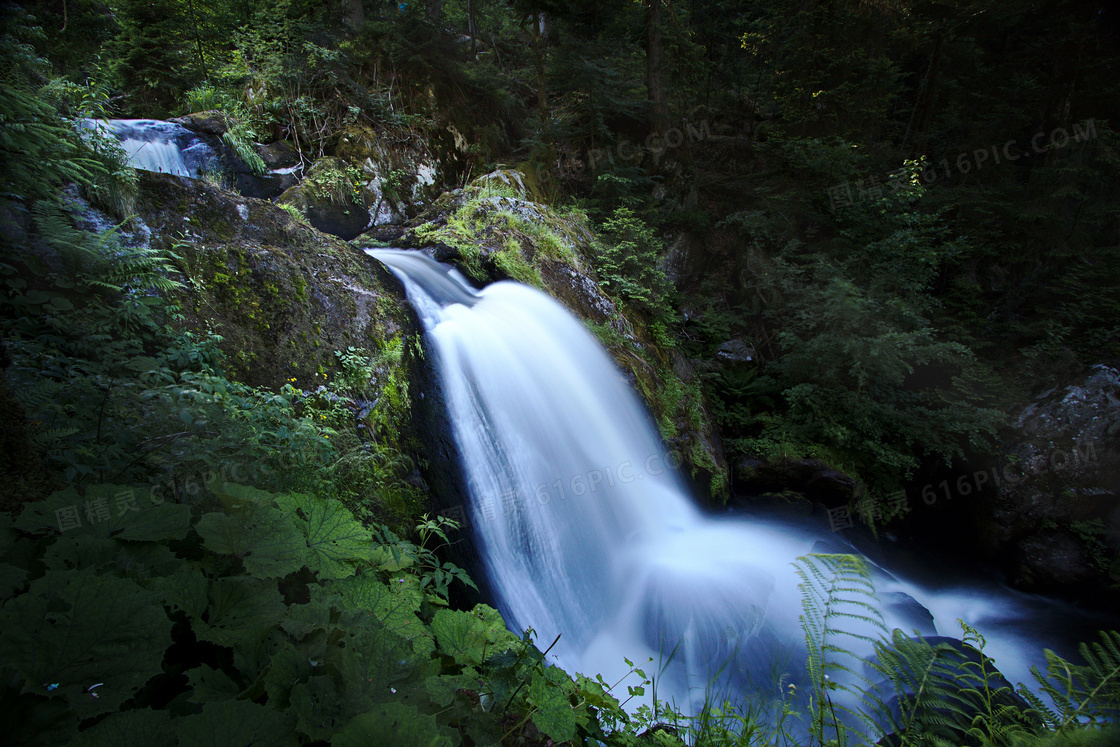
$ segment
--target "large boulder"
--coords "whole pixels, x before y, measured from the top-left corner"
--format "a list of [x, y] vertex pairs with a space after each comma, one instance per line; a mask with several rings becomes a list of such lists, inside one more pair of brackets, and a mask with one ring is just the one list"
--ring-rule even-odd
[[231, 125], [228, 115], [218, 110], [209, 110], [200, 112], [191, 113], [169, 120], [188, 129], [217, 138], [221, 137], [229, 130]]
[[1003, 453], [996, 475], [1000, 478], [996, 495], [986, 518], [984, 537], [988, 551], [1005, 561], [1015, 584], [1030, 590], [1095, 593], [1120, 580], [1120, 452], [1120, 371], [1100, 364], [1076, 382], [1047, 391], [1023, 410], [1017, 420], [1015, 437]]
[[234, 194], [202, 181], [143, 172], [140, 176], [135, 238], [175, 253], [185, 287], [181, 301], [184, 324], [200, 333], [209, 331], [221, 335], [228, 368], [235, 377], [250, 384], [276, 388], [294, 379], [297, 386], [311, 385], [336, 363], [333, 352], [352, 346], [376, 352], [391, 341], [416, 337], [415, 319], [394, 279], [381, 265], [337, 239], [320, 233], [271, 203]]

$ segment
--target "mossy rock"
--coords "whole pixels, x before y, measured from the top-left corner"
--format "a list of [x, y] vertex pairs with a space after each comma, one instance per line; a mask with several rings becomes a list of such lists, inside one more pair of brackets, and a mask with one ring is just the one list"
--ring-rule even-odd
[[320, 231], [347, 240], [355, 238], [371, 224], [371, 215], [361, 199], [362, 183], [360, 174], [340, 158], [324, 158], [316, 162], [307, 173], [303, 181], [285, 191], [277, 200], [277, 204], [290, 206], [306, 217], [310, 224]]
[[397, 283], [381, 265], [355, 249], [294, 219], [289, 213], [265, 201], [242, 197], [204, 182], [142, 172], [137, 203], [138, 218], [151, 232], [151, 243], [174, 253], [186, 287], [180, 300], [186, 326], [197, 331], [210, 330], [222, 336], [227, 368], [235, 378], [253, 385], [276, 388], [291, 380], [308, 383], [334, 364], [333, 351], [355, 346], [376, 350], [392, 338], [417, 335], [414, 318]]

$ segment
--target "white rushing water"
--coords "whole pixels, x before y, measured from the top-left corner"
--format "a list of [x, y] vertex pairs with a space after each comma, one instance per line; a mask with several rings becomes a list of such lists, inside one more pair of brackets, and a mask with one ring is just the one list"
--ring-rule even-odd
[[196, 178], [203, 172], [217, 168], [217, 156], [214, 150], [204, 138], [175, 123], [157, 120], [134, 119], [92, 120], [83, 121], [83, 126], [88, 129], [98, 129], [116, 137], [128, 155], [130, 164], [138, 169], [187, 177]]
[[[570, 671], [604, 675], [611, 683], [628, 670], [622, 659], [663, 661], [676, 648], [672, 664], [663, 675], [658, 696], [672, 698], [686, 711], [697, 706], [716, 671], [736, 689], [776, 693], [777, 683], [804, 682], [804, 647], [794, 559], [837, 541], [806, 530], [755, 520], [703, 517], [694, 506], [645, 408], [597, 341], [566, 309], [535, 289], [503, 281], [476, 292], [458, 274], [415, 252], [367, 250], [400, 277], [430, 339], [429, 354], [439, 372], [470, 498], [470, 520], [498, 607], [512, 630], [534, 629], [541, 649], [560, 636], [549, 657]], [[958, 616], [985, 631], [993, 620], [1015, 616], [1010, 594], [930, 592], [881, 572], [878, 579], [888, 626], [959, 637]], [[1004, 629], [994, 647], [998, 662], [1012, 679], [1027, 676], [1028, 661], [1021, 652], [1035, 648]]]

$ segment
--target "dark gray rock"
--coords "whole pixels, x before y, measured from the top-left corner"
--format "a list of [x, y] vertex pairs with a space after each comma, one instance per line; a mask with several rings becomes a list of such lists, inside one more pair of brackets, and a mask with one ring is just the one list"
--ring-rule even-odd
[[1077, 381], [1045, 392], [1020, 413], [1013, 439], [1004, 450], [997, 469], [999, 481], [995, 497], [984, 516], [983, 539], [987, 551], [1004, 562], [1019, 587], [1031, 590], [1105, 589], [1118, 568], [1113, 561], [1120, 555], [1120, 371], [1098, 364]]

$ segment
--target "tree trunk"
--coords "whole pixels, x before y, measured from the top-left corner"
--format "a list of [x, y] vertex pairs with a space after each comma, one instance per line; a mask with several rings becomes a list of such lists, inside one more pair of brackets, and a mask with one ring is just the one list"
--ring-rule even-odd
[[348, 28], [352, 31], [359, 31], [365, 22], [365, 13], [363, 0], [342, 0], [342, 8], [345, 22]]
[[468, 32], [470, 39], [470, 49], [472, 56], [476, 54], [477, 50], [475, 19], [475, 4], [473, 0], [467, 0], [467, 14]]
[[549, 141], [551, 137], [550, 132], [550, 115], [548, 101], [543, 27], [544, 23], [544, 14], [538, 10], [534, 10], [532, 16], [533, 31], [532, 32], [534, 57], [534, 64], [536, 69], [538, 81], [537, 93], [538, 99], [538, 110], [542, 125], [542, 136], [544, 140]]
[[435, 25], [439, 25], [441, 14], [441, 0], [427, 0], [426, 5], [426, 17], [429, 22]]
[[647, 50], [647, 93], [651, 111], [651, 125], [653, 132], [660, 134], [669, 129], [669, 120], [666, 96], [662, 80], [662, 69], [663, 47], [661, 30], [662, 0], [646, 0]]

